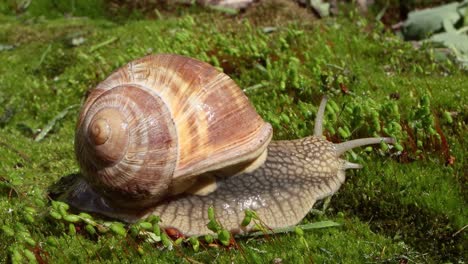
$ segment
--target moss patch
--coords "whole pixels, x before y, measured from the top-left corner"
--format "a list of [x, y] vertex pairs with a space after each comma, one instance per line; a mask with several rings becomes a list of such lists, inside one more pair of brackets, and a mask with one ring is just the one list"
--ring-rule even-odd
[[[144, 19], [141, 14], [124, 23], [109, 20], [108, 14], [96, 1], [92, 11], [75, 7], [75, 16], [87, 14], [88, 18], [62, 17], [71, 6], [49, 7], [50, 2], [34, 1], [28, 10], [17, 16], [8, 4], [0, 4], [0, 44], [11, 47], [0, 51], [0, 97], [0, 239], [0, 260], [35, 257], [55, 262], [97, 262], [107, 260], [126, 262], [130, 260], [167, 263], [171, 262], [198, 261], [271, 262], [278, 258], [285, 263], [336, 262], [348, 263], [413, 261], [417, 262], [466, 261], [466, 231], [460, 231], [467, 223], [466, 203], [467, 199], [466, 186], [467, 90], [463, 88], [468, 80], [467, 75], [451, 62], [435, 62], [430, 49], [418, 51], [385, 31], [382, 25], [372, 24], [351, 12], [344, 17], [321, 20], [309, 19], [303, 9], [300, 17], [283, 9], [276, 11], [266, 4], [234, 17], [194, 7], [175, 16], [165, 13], [163, 18]], [[274, 126], [276, 139], [290, 139], [310, 135], [318, 103], [323, 93], [331, 95], [325, 127], [327, 137], [334, 142], [375, 135], [394, 136], [403, 149], [370, 148], [350, 153], [347, 159], [364, 164], [366, 169], [348, 173], [348, 180], [322, 216], [309, 215], [304, 221], [334, 220], [343, 223], [342, 227], [306, 232], [304, 245], [295, 234], [239, 240], [240, 249], [204, 248], [198, 254], [185, 245], [172, 251], [162, 250], [151, 244], [110, 234], [88, 235], [82, 230], [70, 231], [69, 225], [50, 217], [47, 188], [61, 177], [78, 172], [73, 150], [74, 128], [79, 108], [73, 108], [55, 124], [42, 142], [33, 141], [43, 128], [63, 110], [70, 106], [80, 104], [86, 93], [119, 66], [149, 53], [175, 53], [194, 57], [212, 64], [225, 71], [242, 87], [262, 116]], [[267, 20], [258, 20], [259, 14], [270, 14]]]

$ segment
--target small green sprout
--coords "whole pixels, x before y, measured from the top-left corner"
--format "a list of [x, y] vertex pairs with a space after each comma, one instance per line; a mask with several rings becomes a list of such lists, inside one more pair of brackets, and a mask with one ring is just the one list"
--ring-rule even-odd
[[153, 229], [153, 233], [158, 236], [162, 235], [161, 234], [160, 226], [158, 224], [154, 224]]
[[294, 230], [295, 232], [299, 237], [299, 242], [308, 249], [309, 249], [309, 247], [307, 241], [304, 236], [304, 232], [303, 229], [298, 226], [296, 226]]
[[28, 237], [24, 237], [24, 241], [27, 242], [25, 243], [32, 247], [34, 247], [36, 245], [36, 241], [32, 238], [29, 236]]
[[15, 235], [15, 232], [14, 231], [10, 226], [6, 225], [2, 225], [1, 229], [5, 235], [9, 236], [11, 237]]
[[207, 235], [204, 236], [204, 241], [205, 239], [206, 243], [210, 244], [213, 243], [214, 239], [212, 235], [207, 234]]
[[211, 205], [208, 209], [208, 216], [209, 220], [215, 220], [215, 214], [214, 209]]
[[85, 230], [91, 235], [95, 235], [96, 233], [96, 229], [92, 226], [94, 225], [88, 224], [85, 226]]
[[49, 212], [49, 215], [53, 218], [57, 220], [58, 220], [62, 219], [62, 215], [60, 213], [53, 209], [52, 208]]
[[77, 223], [82, 219], [77, 215], [70, 214], [68, 215], [64, 215], [63, 218], [65, 221], [73, 223]]
[[137, 246], [137, 251], [139, 255], [143, 256], [145, 254], [144, 250], [141, 246]]
[[140, 227], [137, 225], [131, 225], [129, 229], [129, 232], [131, 236], [135, 238], [139, 235], [140, 231]]
[[27, 259], [28, 259], [29, 263], [37, 263], [36, 257], [35, 257], [34, 253], [27, 249], [26, 248], [23, 252]]
[[451, 114], [449, 113], [451, 112], [445, 111], [444, 111], [442, 116], [446, 123], [447, 122], [448, 124], [452, 124], [453, 123], [453, 119]]
[[241, 223], [242, 227], [243, 225], [244, 227], [249, 225], [252, 219], [252, 215], [250, 211], [251, 210], [245, 210], [245, 216]]
[[152, 225], [150, 222], [139, 222], [138, 224], [142, 229], [147, 230], [151, 230], [153, 226]]
[[395, 143], [394, 146], [397, 151], [403, 151], [404, 150], [403, 146], [398, 143]]
[[230, 244], [230, 240], [231, 236], [229, 232], [230, 231], [225, 230], [221, 230], [218, 234], [218, 238], [221, 243], [226, 246], [229, 246]]
[[200, 245], [199, 241], [197, 237], [191, 237], [190, 236], [189, 241], [191, 244], [194, 251], [197, 252], [199, 251], [199, 247]]
[[304, 231], [299, 227], [297, 225], [294, 229], [294, 231], [298, 236], [302, 236], [304, 235]]
[[350, 133], [347, 132], [344, 128], [340, 127], [338, 128], [338, 132], [343, 139], [349, 138], [351, 136]]
[[127, 232], [122, 223], [116, 222], [115, 222], [111, 224], [109, 228], [114, 234], [124, 237], [122, 236], [126, 236]]
[[72, 236], [75, 235], [76, 235], [76, 229], [74, 224], [72, 223], [71, 222], [68, 226], [68, 234]]
[[160, 217], [155, 215], [150, 215], [147, 219], [146, 217], [146, 222], [148, 222], [154, 225], [158, 224], [160, 221]]
[[22, 254], [21, 254], [19, 249], [15, 247], [15, 248], [10, 249], [11, 257], [11, 262], [14, 263], [24, 263], [23, 258]]
[[92, 216], [86, 213], [82, 212], [77, 215], [82, 218], [84, 220], [92, 220], [93, 218]]
[[47, 245], [55, 248], [59, 246], [59, 244], [56, 238], [52, 236], [50, 236], [46, 239], [46, 243]]
[[30, 214], [25, 212], [24, 214], [24, 218], [26, 221], [27, 222], [31, 224], [34, 223], [35, 219], [33, 216], [33, 215]]
[[173, 247], [172, 242], [169, 237], [168, 237], [166, 233], [161, 233], [161, 240], [164, 246], [168, 248], [170, 251], [172, 248]]
[[209, 223], [207, 224], [207, 228], [212, 231], [216, 233], [220, 231], [222, 229], [220, 225], [215, 218], [214, 208], [213, 207], [209, 207], [208, 212]]

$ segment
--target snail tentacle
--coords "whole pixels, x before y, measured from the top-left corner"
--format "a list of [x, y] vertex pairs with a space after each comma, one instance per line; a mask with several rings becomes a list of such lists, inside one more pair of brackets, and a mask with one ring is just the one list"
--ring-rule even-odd
[[394, 138], [386, 137], [373, 137], [369, 138], [364, 138], [352, 140], [337, 144], [335, 144], [335, 149], [338, 156], [342, 155], [345, 152], [354, 148], [363, 146], [375, 144], [379, 144], [383, 142], [390, 144], [394, 144], [395, 143], [395, 139]]
[[320, 138], [323, 134], [323, 125], [325, 109], [328, 98], [327, 96], [323, 96], [320, 104], [318, 110], [315, 121], [314, 130], [314, 136], [315, 136]]

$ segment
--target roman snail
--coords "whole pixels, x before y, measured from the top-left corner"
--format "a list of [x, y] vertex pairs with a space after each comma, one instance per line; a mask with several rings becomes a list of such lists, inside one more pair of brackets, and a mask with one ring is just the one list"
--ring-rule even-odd
[[248, 232], [253, 226], [241, 227], [245, 209], [255, 210], [266, 226], [273, 228], [295, 225], [305, 217], [316, 201], [336, 192], [345, 179], [345, 170], [362, 167], [339, 158], [345, 151], [356, 147], [383, 142], [394, 143], [392, 138], [363, 138], [334, 145], [322, 137], [322, 124], [325, 108], [326, 98], [322, 100], [317, 114], [313, 136], [295, 140], [281, 141], [271, 141], [272, 129], [256, 112], [242, 91], [228, 76], [206, 63], [182, 56], [165, 54], [147, 56], [129, 63], [113, 73], [90, 92], [82, 108], [77, 125], [75, 144], [76, 156], [82, 172], [69, 181], [60, 198], [79, 210], [93, 212], [128, 222], [134, 222], [153, 214], [160, 216], [162, 226], [176, 229], [186, 235], [197, 235], [210, 233], [206, 225], [209, 221], [207, 211], [212, 206], [221, 225], [232, 232]]

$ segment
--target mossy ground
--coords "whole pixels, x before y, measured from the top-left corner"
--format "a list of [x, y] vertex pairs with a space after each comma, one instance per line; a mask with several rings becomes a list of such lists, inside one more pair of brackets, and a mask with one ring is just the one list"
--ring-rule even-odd
[[[342, 17], [318, 20], [282, 1], [273, 1], [279, 5], [263, 4], [244, 14], [232, 17], [216, 12], [192, 7], [161, 12], [149, 21], [136, 12], [129, 19], [109, 15], [105, 4], [94, 1], [84, 4], [50, 1], [33, 1], [26, 12], [16, 16], [8, 3], [0, 4], [0, 223], [0, 262], [8, 261], [17, 252], [28, 260], [27, 248], [38, 260], [53, 263], [88, 262], [126, 262], [177, 263], [199, 261], [270, 263], [277, 257], [285, 263], [350, 263], [463, 262], [467, 260], [467, 231], [460, 231], [468, 222], [466, 182], [467, 111], [468, 75], [451, 62], [435, 60], [430, 49], [417, 50], [396, 38], [381, 26], [351, 11]], [[274, 126], [276, 139], [289, 139], [310, 135], [318, 103], [325, 92], [333, 96], [327, 111], [326, 136], [333, 141], [376, 135], [395, 136], [404, 150], [380, 148], [357, 150], [346, 157], [365, 165], [364, 170], [348, 172], [348, 179], [322, 215], [309, 215], [303, 222], [330, 220], [342, 223], [341, 227], [305, 232], [306, 245], [294, 234], [238, 240], [239, 249], [211, 248], [195, 253], [188, 247], [179, 247], [172, 251], [162, 250], [150, 244], [108, 234], [100, 235], [68, 234], [68, 227], [48, 216], [47, 188], [61, 177], [78, 172], [73, 150], [74, 128], [80, 104], [87, 91], [124, 63], [150, 53], [174, 53], [195, 57], [221, 68], [243, 88], [261, 115]], [[68, 108], [67, 114], [55, 122], [43, 140], [36, 142], [37, 136], [60, 112]], [[85, 42], [75, 47], [71, 42], [82, 36]], [[271, 32], [265, 26], [275, 27]], [[4, 230], [6, 225], [13, 233]]]

